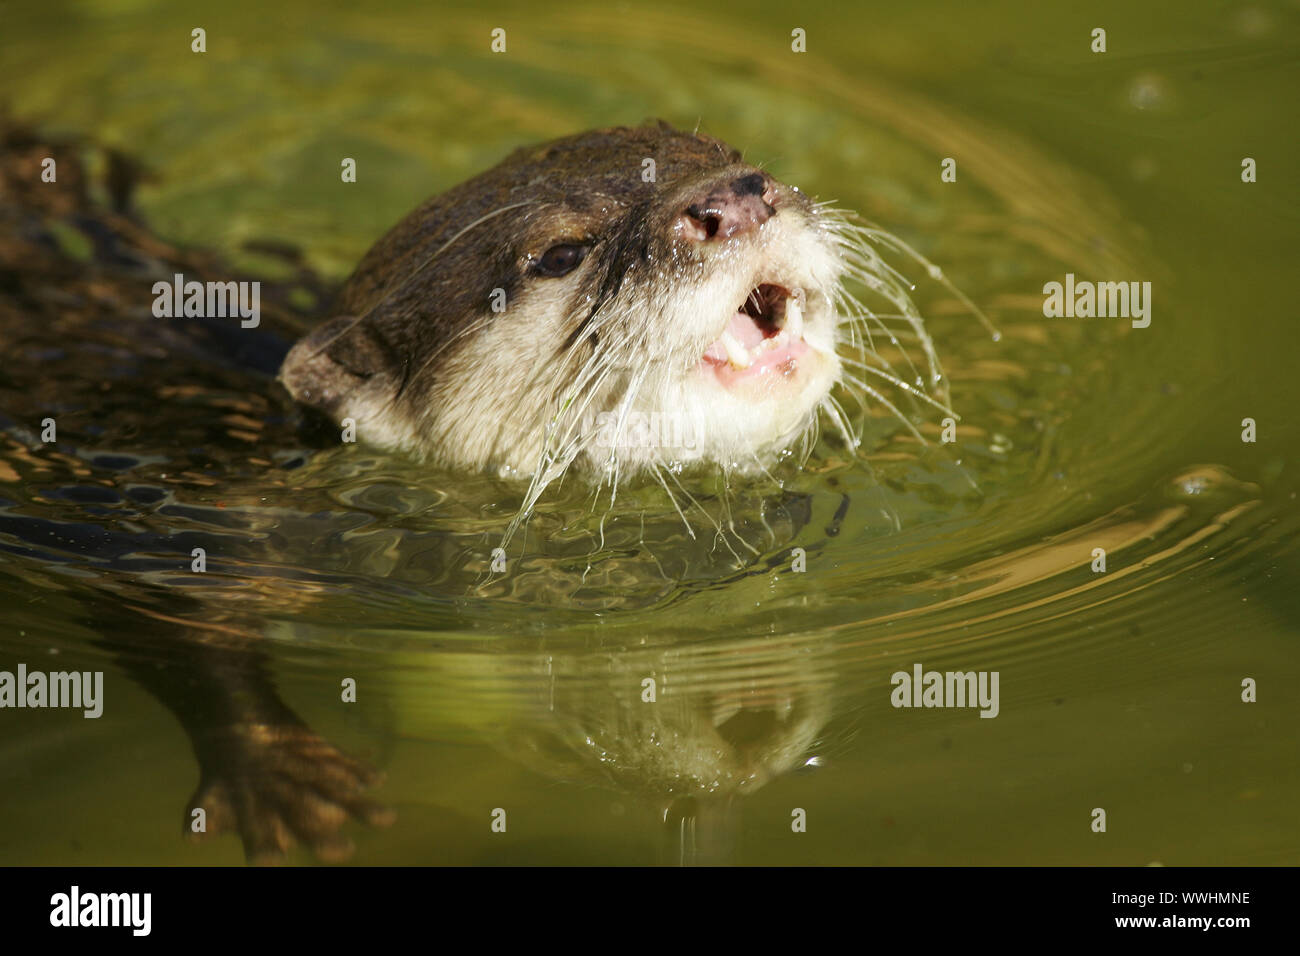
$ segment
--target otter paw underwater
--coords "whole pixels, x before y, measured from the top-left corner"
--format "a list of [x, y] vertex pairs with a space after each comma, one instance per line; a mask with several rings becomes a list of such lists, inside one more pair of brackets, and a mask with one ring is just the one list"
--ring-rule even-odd
[[[859, 441], [835, 389], [843, 386], [860, 405], [873, 398], [912, 426], [878, 388], [892, 387], [948, 413], [939, 362], [902, 276], [882, 260], [875, 246], [904, 252], [941, 280], [939, 271], [893, 237], [774, 178], [716, 139], [661, 124], [598, 130], [515, 151], [499, 165], [424, 203], [385, 235], [364, 257], [340, 293], [336, 315], [296, 344], [281, 367], [280, 379], [296, 400], [354, 428], [360, 440], [443, 467], [532, 479], [529, 502], [571, 466], [596, 482], [708, 463], [732, 472], [761, 474], [792, 452], [807, 455], [823, 418], [853, 447]], [[909, 326], [916, 363], [881, 319], [884, 314]], [[909, 379], [895, 372], [876, 338], [905, 357]], [[879, 315], [850, 291], [854, 283], [888, 305]]]

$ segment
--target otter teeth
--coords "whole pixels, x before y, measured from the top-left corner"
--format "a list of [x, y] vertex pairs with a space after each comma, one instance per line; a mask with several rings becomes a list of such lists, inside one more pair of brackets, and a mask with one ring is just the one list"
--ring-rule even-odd
[[743, 345], [734, 338], [730, 331], [725, 331], [720, 340], [727, 353], [729, 364], [742, 369], [750, 367], [753, 363], [754, 357]]
[[719, 340], [726, 351], [729, 364], [738, 369], [745, 369], [750, 367], [762, 353], [784, 347], [793, 339], [788, 330], [784, 329], [776, 335], [765, 339], [759, 344], [750, 349], [746, 349], [729, 331], [723, 333]]
[[792, 339], [797, 340], [803, 337], [803, 320], [802, 309], [803, 291], [799, 288], [786, 301], [783, 329], [783, 334], [787, 334]]

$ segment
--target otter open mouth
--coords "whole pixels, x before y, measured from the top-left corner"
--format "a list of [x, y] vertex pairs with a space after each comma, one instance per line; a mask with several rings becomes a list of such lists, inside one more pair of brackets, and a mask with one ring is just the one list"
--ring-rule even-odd
[[791, 290], [777, 284], [763, 283], [754, 288], [736, 310], [722, 334], [704, 353], [703, 363], [714, 370], [725, 385], [739, 379], [772, 372], [788, 375], [795, 373], [798, 357], [809, 349], [803, 337], [804, 293], [802, 289]]

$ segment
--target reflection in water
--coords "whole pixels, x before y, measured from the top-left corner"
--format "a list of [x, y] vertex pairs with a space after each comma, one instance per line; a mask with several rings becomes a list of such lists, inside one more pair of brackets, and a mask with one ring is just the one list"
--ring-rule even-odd
[[667, 856], [680, 862], [717, 863], [734, 859], [739, 799], [805, 762], [832, 714], [830, 656], [798, 641], [770, 640], [583, 655], [548, 655], [533, 701], [507, 729], [508, 753], [546, 775], [575, 783], [594, 783], [625, 792], [664, 817]]

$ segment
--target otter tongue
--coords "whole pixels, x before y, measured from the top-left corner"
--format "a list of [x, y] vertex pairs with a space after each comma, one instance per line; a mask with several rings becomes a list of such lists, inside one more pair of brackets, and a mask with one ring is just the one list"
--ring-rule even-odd
[[738, 311], [732, 317], [728, 325], [727, 330], [736, 341], [746, 349], [751, 349], [762, 344], [766, 336], [754, 319], [743, 311]]
[[[742, 311], [738, 311], [731, 318], [723, 335], [729, 335], [735, 344], [745, 351], [751, 350], [762, 343], [765, 338], [764, 333], [752, 317]], [[728, 361], [729, 356], [727, 347], [721, 336], [705, 353], [705, 357], [720, 362]]]

